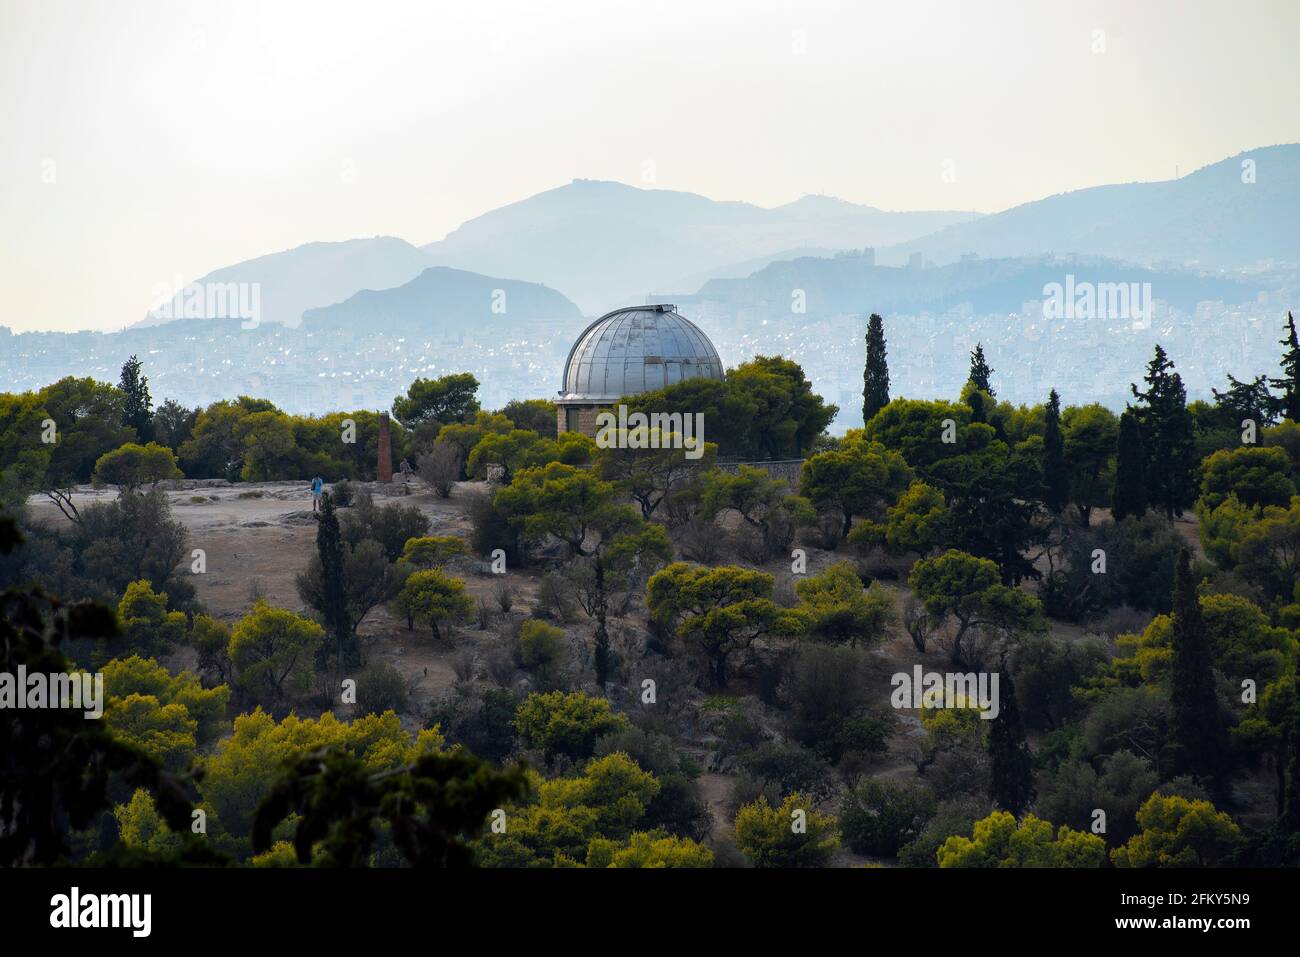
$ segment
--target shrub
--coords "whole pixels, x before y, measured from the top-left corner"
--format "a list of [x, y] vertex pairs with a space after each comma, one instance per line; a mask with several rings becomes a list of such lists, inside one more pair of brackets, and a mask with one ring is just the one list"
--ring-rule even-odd
[[936, 813], [936, 798], [927, 788], [880, 779], [866, 779], [844, 797], [840, 810], [840, 827], [842, 836], [852, 849], [859, 853], [893, 857], [906, 844], [918, 838]]
[[735, 843], [755, 866], [767, 868], [820, 867], [828, 861], [838, 847], [835, 818], [816, 811], [805, 796], [794, 792], [778, 807], [772, 807], [765, 796], [741, 808], [735, 819]]

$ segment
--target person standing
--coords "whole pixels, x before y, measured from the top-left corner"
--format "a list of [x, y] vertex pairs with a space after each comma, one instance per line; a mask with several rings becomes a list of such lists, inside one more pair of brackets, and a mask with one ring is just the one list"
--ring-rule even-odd
[[318, 476], [312, 479], [311, 485], [311, 489], [314, 513], [318, 511], [323, 489], [323, 479]]

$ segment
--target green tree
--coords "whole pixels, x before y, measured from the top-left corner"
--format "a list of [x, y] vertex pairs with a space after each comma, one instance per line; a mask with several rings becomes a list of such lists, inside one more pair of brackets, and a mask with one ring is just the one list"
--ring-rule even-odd
[[630, 868], [709, 868], [713, 866], [713, 851], [688, 838], [652, 832], [638, 832], [631, 835], [626, 845], [621, 847], [615, 842], [605, 839], [594, 839], [588, 848], [587, 867]]
[[[91, 480], [95, 464], [102, 455], [137, 438], [132, 429], [121, 424], [125, 396], [116, 387], [87, 378], [66, 377], [40, 390], [38, 397], [46, 418], [54, 422], [56, 441], [49, 446], [44, 473], [39, 477], [38, 490], [53, 502], [75, 524], [82, 518], [72, 500], [73, 487]], [[43, 427], [32, 433], [33, 440], [42, 437]]]
[[1121, 415], [1117, 441], [1116, 475], [1112, 503], [1112, 514], [1116, 522], [1131, 516], [1141, 518], [1151, 501], [1146, 477], [1147, 469], [1146, 453], [1138, 411], [1129, 408]]
[[925, 604], [927, 612], [941, 622], [952, 618], [956, 624], [951, 646], [951, 658], [954, 663], [964, 663], [963, 639], [974, 629], [993, 632], [1005, 636], [1042, 630], [1045, 626], [1041, 602], [1030, 595], [1001, 583], [997, 565], [992, 561], [955, 550], [950, 550], [943, 555], [918, 561], [909, 575], [909, 586]]
[[378, 771], [347, 750], [337, 747], [308, 753], [294, 763], [259, 804], [252, 834], [253, 851], [263, 853], [273, 848], [275, 828], [291, 816], [296, 819], [293, 843], [298, 863], [337, 867], [367, 867], [381, 821], [407, 864], [418, 867], [465, 868], [472, 866], [471, 840], [479, 836], [490, 813], [508, 800], [520, 798], [527, 789], [526, 777], [519, 767], [502, 772], [465, 751], [423, 753], [407, 764]]
[[471, 373], [448, 374], [436, 379], [416, 378], [405, 393], [395, 398], [392, 405], [392, 414], [399, 421], [408, 426], [431, 421], [445, 425], [455, 422], [469, 422], [481, 408], [476, 396], [480, 384]]
[[[972, 409], [964, 403], [894, 399], [864, 427], [865, 439], [877, 442], [902, 455], [906, 462], [928, 481], [931, 467], [942, 458], [958, 454], [968, 447], [967, 438]], [[951, 443], [945, 441], [950, 419], [952, 424], [952, 432], [956, 441]]]
[[1135, 383], [1130, 389], [1140, 404], [1135, 411], [1140, 422], [1145, 453], [1145, 479], [1150, 492], [1148, 500], [1151, 505], [1160, 508], [1171, 519], [1193, 503], [1197, 492], [1197, 464], [1193, 420], [1187, 409], [1185, 389], [1182, 380], [1162, 348], [1158, 344], [1144, 378], [1147, 388], [1141, 392]]
[[1282, 395], [1275, 400], [1275, 410], [1291, 422], [1300, 422], [1300, 343], [1292, 314], [1288, 310], [1286, 335], [1279, 342], [1285, 349], [1280, 363], [1283, 373], [1282, 377], [1270, 379], [1270, 385], [1275, 389], [1281, 390]]
[[317, 649], [326, 636], [321, 626], [290, 611], [273, 607], [263, 600], [259, 600], [248, 614], [237, 623], [232, 631], [228, 653], [234, 669], [237, 688], [255, 699], [281, 705], [291, 694], [306, 691], [313, 675], [313, 660]]
[[996, 393], [990, 384], [991, 376], [994, 370], [989, 366], [985, 358], [981, 343], [977, 343], [976, 347], [970, 354], [970, 369], [968, 377], [968, 382], [972, 383], [977, 390], [986, 394], [991, 398], [996, 398]]
[[946, 541], [951, 514], [942, 492], [920, 480], [912, 482], [895, 503], [887, 509], [884, 523], [863, 522], [854, 527], [847, 539], [850, 544], [861, 547], [880, 545], [890, 554], [899, 555], [911, 553], [923, 558]]
[[1016, 698], [1013, 675], [1003, 666], [999, 688], [999, 714], [993, 721], [988, 736], [991, 776], [991, 788], [990, 797], [994, 806], [1018, 817], [1032, 804], [1035, 796], [1033, 757], [1029, 748]]
[[739, 808], [734, 823], [736, 845], [757, 868], [821, 867], [825, 865], [839, 846], [836, 818], [817, 811], [808, 799], [796, 792], [789, 795], [779, 807], [772, 807], [763, 794], [755, 802]]
[[883, 321], [880, 315], [873, 313], [869, 318], [866, 336], [866, 358], [864, 371], [863, 414], [864, 425], [889, 403], [889, 388], [890, 384]]
[[1229, 389], [1222, 393], [1212, 389], [1218, 411], [1227, 429], [1235, 431], [1244, 428], [1244, 423], [1248, 420], [1254, 423], [1257, 429], [1273, 426], [1277, 420], [1277, 401], [1269, 390], [1267, 376], [1261, 375], [1248, 382], [1243, 382], [1229, 374]]
[[520, 737], [526, 746], [542, 750], [548, 761], [561, 754], [577, 760], [588, 758], [593, 754], [598, 738], [624, 730], [629, 723], [626, 717], [613, 711], [609, 701], [602, 697], [594, 697], [581, 692], [568, 693], [554, 691], [547, 693], [532, 693], [521, 702], [516, 713], [515, 725]]
[[1123, 846], [1111, 851], [1111, 860], [1117, 868], [1179, 867], [1212, 867], [1225, 862], [1241, 841], [1240, 829], [1226, 813], [1219, 812], [1210, 801], [1189, 799], [1176, 795], [1163, 795], [1158, 792], [1151, 795], [1136, 814], [1140, 832]]
[[414, 572], [407, 577], [400, 594], [400, 603], [417, 622], [429, 626], [436, 641], [441, 638], [441, 626], [447, 622], [462, 621], [470, 615], [474, 607], [473, 599], [466, 593], [464, 581], [444, 574], [441, 570], [435, 568]]
[[536, 432], [544, 438], [555, 440], [557, 436], [557, 404], [544, 399], [528, 399], [522, 400], [514, 399], [506, 403], [497, 413], [512, 421], [516, 427]]
[[1224, 757], [1228, 752], [1226, 729], [1219, 709], [1213, 670], [1213, 657], [1201, 608], [1191, 574], [1188, 555], [1185, 550], [1180, 556], [1175, 578], [1170, 695], [1170, 748], [1175, 772], [1194, 775], [1208, 782], [1222, 783], [1218, 779], [1225, 769]]
[[1247, 507], [1262, 506], [1286, 506], [1298, 491], [1292, 478], [1289, 458], [1282, 449], [1275, 447], [1242, 446], [1234, 449], [1217, 451], [1203, 461], [1200, 505], [1209, 510], [1216, 508], [1231, 494]]
[[792, 633], [800, 627], [797, 617], [785, 612], [771, 600], [775, 581], [771, 575], [736, 566], [705, 568], [677, 562], [656, 573], [647, 584], [646, 603], [652, 618], [664, 627], [672, 628], [703, 661], [709, 681], [717, 688], [725, 687], [728, 679], [728, 663], [733, 654], [750, 647], [759, 636], [772, 632]]
[[468, 554], [468, 549], [463, 538], [456, 536], [428, 536], [412, 537], [406, 541], [399, 563], [417, 568], [440, 568], [452, 558]]
[[[333, 641], [336, 651], [336, 664], [340, 672], [344, 666], [359, 664], [360, 655], [350, 617], [347, 612], [348, 594], [345, 578], [345, 550], [338, 518], [331, 495], [327, 493], [322, 495], [320, 509], [317, 514], [316, 559], [318, 563], [318, 589], [307, 588], [310, 597], [315, 598], [319, 603], [327, 634]], [[311, 583], [311, 573], [309, 569], [304, 580]]]
[[758, 356], [728, 372], [726, 388], [739, 394], [742, 402], [755, 408], [750, 433], [751, 450], [761, 458], [774, 459], [801, 457], [832, 421], [839, 409], [835, 406], [827, 404], [815, 393], [802, 368], [791, 360], [778, 356]]
[[169, 448], [150, 441], [147, 445], [128, 443], [99, 457], [95, 465], [93, 477], [96, 482], [115, 485], [128, 492], [134, 492], [145, 484], [154, 485], [161, 480], [182, 477], [174, 454]]
[[218, 742], [212, 754], [205, 759], [198, 786], [203, 805], [208, 811], [210, 841], [242, 860], [253, 852], [249, 838], [260, 806], [288, 767], [319, 748], [343, 748], [375, 772], [395, 771], [426, 754], [440, 752], [445, 742], [437, 726], [412, 733], [405, 730], [395, 712], [365, 715], [350, 722], [340, 721], [330, 712], [306, 720], [291, 713], [279, 722], [260, 708], [234, 718], [233, 733]]
[[1067, 467], [1065, 453], [1065, 443], [1061, 426], [1060, 399], [1054, 388], [1050, 393], [1046, 413], [1043, 446], [1042, 471], [1045, 490], [1044, 501], [1050, 511], [1059, 515], [1070, 501], [1070, 473]]
[[866, 778], [845, 794], [839, 813], [840, 830], [845, 841], [856, 853], [890, 857], [896, 856], [902, 846], [918, 838], [936, 812], [936, 802], [933, 793], [925, 787], [894, 781], [887, 778]]
[[656, 429], [647, 429], [642, 447], [633, 448], [625, 433], [618, 435], [616, 441], [607, 447], [597, 449], [595, 456], [595, 468], [600, 478], [617, 484], [639, 505], [643, 518], [649, 520], [660, 505], [698, 485], [701, 475], [711, 469], [719, 447], [714, 443], [707, 443], [696, 458], [687, 457], [696, 453], [683, 447], [676, 433], [661, 433]]
[[153, 413], [152, 424], [154, 440], [178, 453], [181, 446], [192, 434], [199, 410], [186, 408], [174, 399], [168, 399]]
[[916, 476], [900, 454], [887, 450], [881, 443], [864, 441], [862, 433], [854, 430], [847, 436], [838, 449], [813, 455], [803, 462], [800, 491], [818, 510], [829, 509], [841, 515], [843, 537], [850, 533], [854, 515], [876, 516], [877, 510], [896, 499]]
[[811, 636], [837, 643], [845, 643], [855, 647], [860, 639], [867, 646], [884, 638], [890, 625], [896, 623], [898, 617], [892, 593], [879, 582], [873, 582], [871, 588], [866, 590], [850, 562], [843, 561], [832, 565], [819, 575], [803, 578], [794, 585], [800, 602], [795, 611], [804, 621], [804, 628]]
[[584, 603], [589, 614], [596, 619], [595, 660], [598, 684], [605, 685], [612, 664], [606, 622], [610, 577], [624, 575], [633, 567], [653, 568], [672, 557], [672, 547], [662, 526], [647, 524], [633, 508], [618, 501], [618, 487], [591, 472], [554, 462], [544, 467], [526, 469], [517, 474], [511, 484], [497, 492], [495, 506], [533, 542], [552, 536], [565, 543], [589, 567], [590, 599]]
[[805, 498], [789, 495], [788, 485], [782, 480], [771, 476], [763, 469], [741, 464], [734, 473], [716, 469], [704, 474], [701, 495], [701, 512], [710, 519], [725, 511], [732, 511], [760, 536], [765, 549], [773, 553], [784, 552], [793, 539], [795, 529], [813, 518], [812, 506]]
[[1115, 461], [1120, 421], [1111, 411], [1097, 403], [1081, 407], [1068, 407], [1062, 414], [1065, 462], [1068, 473], [1069, 496], [1078, 513], [1080, 524], [1089, 527], [1092, 510], [1096, 507], [1108, 507], [1111, 503], [1111, 490], [1115, 480]]
[[148, 581], [143, 579], [129, 583], [117, 608], [118, 619], [122, 626], [123, 645], [146, 655], [161, 655], [173, 652], [186, 633], [186, 615], [180, 611], [167, 611], [167, 594], [155, 592]]
[[551, 679], [567, 657], [568, 652], [564, 630], [537, 619], [528, 619], [522, 623], [519, 631], [517, 652], [519, 661], [525, 669], [537, 673], [545, 678]]
[[[110, 795], [114, 790], [144, 788], [152, 793], [166, 822], [177, 830], [188, 828], [193, 807], [184, 784], [140, 751], [119, 741], [102, 721], [87, 721], [81, 711], [68, 708], [39, 708], [23, 712], [24, 718], [0, 720], [0, 749], [4, 770], [0, 774], [0, 867], [51, 865], [67, 859], [71, 831], [88, 828], [112, 805]], [[102, 606], [60, 602], [36, 589], [8, 589], [0, 593], [0, 673], [16, 675], [20, 668], [30, 673], [55, 674], [70, 672], [71, 666], [59, 648], [71, 641], [103, 641], [118, 630], [111, 610]], [[14, 523], [0, 516], [0, 555], [11, 555], [21, 542]]]
[[1106, 849], [1104, 840], [1097, 835], [1084, 833], [1062, 826], [1054, 834], [1051, 823], [1030, 815], [1018, 822], [1014, 815], [1005, 811], [995, 811], [987, 817], [974, 823], [972, 836], [968, 838], [960, 835], [949, 837], [938, 850], [937, 857], [940, 868], [989, 868], [993, 867], [1042, 868], [1099, 868], [1105, 864]]
[[152, 437], [151, 419], [152, 415], [152, 401], [148, 386], [148, 379], [141, 373], [142, 363], [133, 355], [122, 365], [119, 387], [125, 398], [122, 413], [121, 425], [134, 429], [136, 436], [142, 441], [149, 441]]

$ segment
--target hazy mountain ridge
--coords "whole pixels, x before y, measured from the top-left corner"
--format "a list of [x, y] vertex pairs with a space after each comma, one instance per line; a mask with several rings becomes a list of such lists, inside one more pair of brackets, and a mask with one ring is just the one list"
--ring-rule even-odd
[[1064, 284], [1071, 274], [1076, 283], [1150, 283], [1152, 296], [1188, 312], [1200, 301], [1249, 302], [1274, 283], [1192, 273], [1170, 269], [1153, 269], [1101, 257], [1028, 257], [968, 260], [933, 268], [914, 268], [874, 265], [860, 257], [843, 256], [826, 259], [810, 257], [772, 263], [746, 279], [711, 279], [699, 290], [699, 298], [734, 308], [758, 308], [760, 315], [791, 316], [792, 291], [803, 291], [807, 313], [814, 316], [869, 312], [892, 313], [941, 312], [968, 303], [976, 313], [1018, 311], [1024, 302], [1044, 298], [1043, 288], [1050, 283]]
[[839, 249], [881, 245], [923, 235], [954, 222], [976, 218], [977, 212], [889, 212], [828, 197], [811, 196], [770, 209], [743, 202], [717, 201], [695, 194], [668, 190], [647, 190], [608, 181], [576, 180], [571, 183], [491, 211], [468, 221], [441, 240], [422, 247], [436, 262], [458, 268], [543, 282], [570, 295], [589, 314], [597, 314], [663, 289], [682, 277], [804, 246]]
[[447, 330], [468, 331], [486, 329], [488, 325], [506, 328], [512, 322], [539, 319], [582, 319], [582, 314], [578, 307], [563, 294], [542, 284], [493, 277], [437, 265], [426, 269], [408, 283], [389, 289], [360, 291], [341, 302], [309, 310], [304, 315], [304, 325], [309, 329], [380, 329], [396, 333], [414, 333]]
[[[1248, 150], [1169, 181], [1104, 185], [1054, 195], [969, 222], [950, 225], [929, 236], [906, 241], [879, 251], [880, 262], [900, 264], [917, 251], [937, 263], [951, 262], [972, 251], [984, 257], [1034, 256], [1049, 253], [1083, 253], [1146, 264], [1161, 262], [1194, 263], [1207, 268], [1239, 268], [1267, 260], [1300, 261], [1300, 233], [1295, 224], [1300, 215], [1300, 143]], [[1254, 182], [1244, 182], [1246, 160], [1254, 161]]]
[[[335, 242], [312, 242], [288, 250], [251, 259], [213, 271], [195, 281], [195, 285], [242, 283], [259, 283], [260, 321], [296, 327], [307, 310], [341, 301], [362, 289], [385, 289], [407, 282], [430, 265], [427, 255], [403, 239], [393, 237], [374, 237]], [[151, 313], [134, 327], [154, 326], [174, 319]], [[180, 310], [174, 310], [173, 316], [181, 319]], [[206, 318], [222, 318], [226, 315], [213, 315]]]

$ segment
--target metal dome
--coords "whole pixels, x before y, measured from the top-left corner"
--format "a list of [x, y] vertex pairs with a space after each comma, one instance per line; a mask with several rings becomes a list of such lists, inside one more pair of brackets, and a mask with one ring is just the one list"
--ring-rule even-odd
[[616, 310], [605, 315], [587, 327], [574, 344], [566, 362], [559, 402], [600, 404], [616, 402], [622, 396], [657, 390], [696, 377], [720, 380], [724, 378], [723, 366], [717, 352], [708, 338], [698, 327], [677, 313], [673, 305], [650, 305]]

